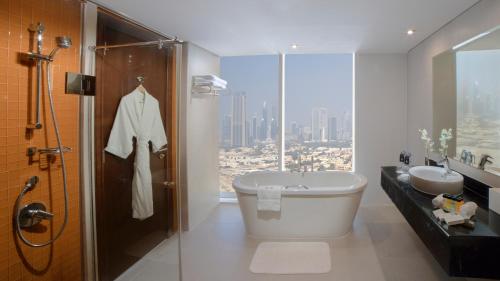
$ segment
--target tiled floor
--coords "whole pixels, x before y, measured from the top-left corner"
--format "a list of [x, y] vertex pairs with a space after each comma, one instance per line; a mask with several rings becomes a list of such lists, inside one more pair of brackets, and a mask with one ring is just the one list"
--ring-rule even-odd
[[296, 281], [314, 281], [331, 280], [347, 281], [384, 280], [393, 281], [414, 280], [423, 281], [446, 280], [467, 280], [462, 278], [449, 278], [416, 235], [396, 208], [392, 206], [382, 207], [360, 208], [351, 234], [343, 238], [328, 241], [331, 246], [332, 270], [329, 274], [306, 275], [276, 275], [254, 274], [250, 272], [248, 268], [259, 241], [246, 236], [238, 204], [221, 204], [206, 220], [192, 231], [183, 234], [182, 247], [183, 281], [245, 281], [249, 280]]
[[[462, 278], [449, 278], [437, 263], [395, 207], [391, 206], [381, 207], [361, 207], [354, 223], [353, 232], [345, 237], [328, 241], [331, 247], [332, 271], [326, 274], [302, 275], [277, 275], [253, 274], [248, 269], [253, 255], [260, 241], [246, 237], [245, 231], [238, 205], [225, 203], [216, 208], [207, 220], [191, 231], [182, 234], [182, 273], [184, 281], [271, 281], [316, 281], [329, 280], [349, 281], [382, 280], [395, 281], [414, 280], [423, 281], [446, 280], [467, 280]], [[178, 280], [178, 273], [176, 269], [177, 239], [172, 239], [160, 245], [119, 279], [119, 281], [135, 280], [148, 281], [155, 281], [159, 280], [170, 281]]]

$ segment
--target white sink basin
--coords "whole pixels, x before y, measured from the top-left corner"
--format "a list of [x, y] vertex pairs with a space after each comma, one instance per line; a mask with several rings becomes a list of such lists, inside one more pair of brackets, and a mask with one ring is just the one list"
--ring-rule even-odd
[[417, 190], [427, 194], [436, 195], [447, 193], [455, 195], [463, 193], [463, 175], [453, 171], [449, 174], [446, 174], [446, 170], [444, 168], [431, 166], [417, 166], [409, 169], [410, 181], [411, 185]]

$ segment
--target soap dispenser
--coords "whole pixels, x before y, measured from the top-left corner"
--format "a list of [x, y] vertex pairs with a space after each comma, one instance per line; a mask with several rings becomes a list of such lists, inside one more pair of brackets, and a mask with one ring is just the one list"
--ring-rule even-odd
[[405, 156], [406, 152], [405, 151], [401, 151], [399, 156], [399, 160], [400, 164], [397, 169], [396, 171], [398, 174], [403, 173], [403, 170], [402, 169], [404, 164]]

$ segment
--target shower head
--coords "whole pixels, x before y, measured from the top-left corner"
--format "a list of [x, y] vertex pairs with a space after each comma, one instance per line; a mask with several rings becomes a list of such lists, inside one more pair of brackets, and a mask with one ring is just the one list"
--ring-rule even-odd
[[56, 37], [56, 41], [57, 47], [51, 52], [49, 56], [52, 61], [54, 57], [58, 50], [62, 48], [62, 49], [66, 49], [72, 46], [72, 41], [70, 37], [66, 36], [62, 36], [60, 37]]
[[66, 36], [62, 36], [60, 37], [56, 37], [56, 42], [58, 47], [61, 48], [67, 48], [71, 47], [72, 43], [72, 41], [70, 37]]

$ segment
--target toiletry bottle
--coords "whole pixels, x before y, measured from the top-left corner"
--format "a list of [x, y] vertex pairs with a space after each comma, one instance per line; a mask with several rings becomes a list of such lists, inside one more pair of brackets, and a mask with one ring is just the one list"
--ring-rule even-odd
[[406, 153], [407, 152], [404, 151], [400, 152], [399, 159], [400, 165], [398, 166], [397, 173], [403, 173], [403, 168], [405, 159], [405, 155]]
[[460, 195], [443, 194], [443, 200], [444, 198], [442, 209], [443, 209], [448, 212], [451, 213], [459, 214], [462, 206], [463, 206], [464, 202], [463, 196], [461, 195]]
[[410, 167], [409, 164], [410, 166], [410, 161], [411, 153], [406, 153], [404, 156], [404, 163], [403, 170], [406, 174], [408, 172]]

